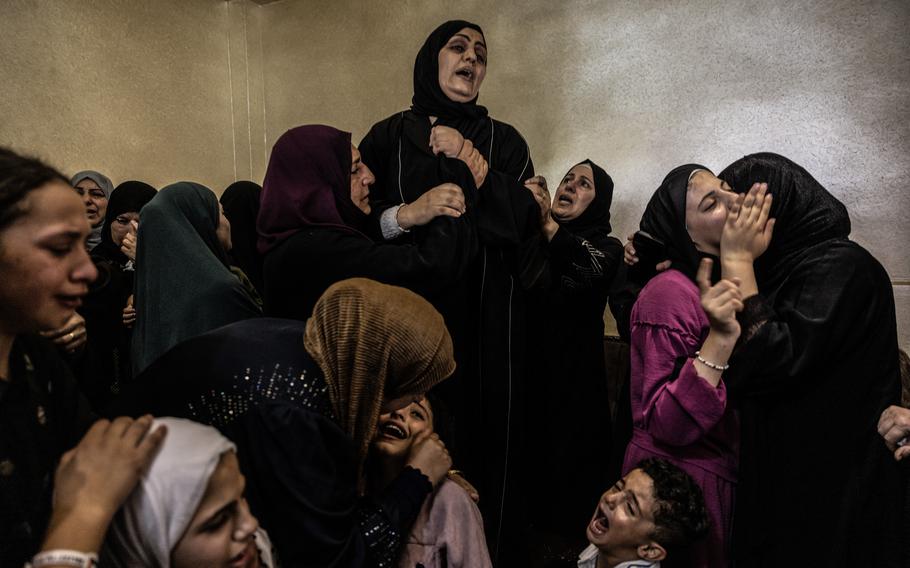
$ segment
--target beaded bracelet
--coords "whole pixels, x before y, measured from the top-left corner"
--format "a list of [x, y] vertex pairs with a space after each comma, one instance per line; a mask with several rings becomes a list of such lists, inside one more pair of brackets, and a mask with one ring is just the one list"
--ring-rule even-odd
[[721, 365], [708, 361], [701, 356], [700, 351], [696, 351], [695, 355], [697, 360], [701, 363], [710, 368], [715, 370], [722, 371], [729, 369], [730, 365], [728, 364]]
[[97, 554], [93, 553], [88, 553], [72, 550], [57, 549], [53, 550], [45, 551], [40, 552], [33, 557], [30, 563], [25, 566], [29, 568], [40, 568], [50, 566], [66, 566], [76, 568], [93, 568], [97, 566], [98, 558]]

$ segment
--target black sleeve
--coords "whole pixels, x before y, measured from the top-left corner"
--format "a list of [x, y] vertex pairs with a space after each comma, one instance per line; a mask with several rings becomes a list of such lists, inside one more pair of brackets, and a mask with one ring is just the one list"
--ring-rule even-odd
[[563, 228], [559, 228], [548, 246], [549, 268], [549, 275], [547, 279], [552, 287], [563, 289], [583, 290], [609, 286], [615, 276], [622, 259], [623, 251], [622, 245], [617, 239], [610, 237], [589, 240], [579, 235], [574, 234]]
[[308, 266], [318, 267], [318, 271], [298, 273], [302, 279], [321, 279], [323, 289], [335, 282], [354, 277], [364, 277], [388, 284], [406, 287], [424, 295], [433, 293], [459, 279], [476, 252], [476, 238], [468, 214], [460, 218], [438, 217], [426, 226], [416, 244], [375, 243], [359, 235], [339, 230], [317, 229], [310, 231], [307, 238], [294, 243], [300, 253], [296, 256]]
[[482, 186], [477, 190], [478, 230], [481, 241], [485, 244], [501, 247], [520, 247], [519, 258], [523, 261], [527, 256], [526, 248], [539, 246], [535, 238], [540, 234], [539, 207], [530, 192], [522, 183], [535, 174], [528, 145], [518, 132], [509, 125], [494, 121], [494, 139], [499, 140], [494, 147], [495, 151], [490, 160], [490, 169]]
[[743, 333], [730, 361], [730, 369], [724, 375], [727, 385], [743, 394], [783, 393], [790, 389], [800, 390], [812, 386], [803, 383], [808, 379], [827, 381], [823, 368], [839, 374], [855, 371], [857, 382], [861, 383], [859, 374], [870, 377], [889, 374], [897, 361], [893, 292], [885, 270], [867, 252], [850, 243], [820, 251], [796, 267], [775, 293], [773, 303], [761, 295], [746, 300], [744, 311], [739, 317]]
[[419, 471], [407, 466], [402, 472], [382, 494], [371, 499], [364, 499], [359, 510], [360, 529], [368, 548], [373, 565], [384, 568], [396, 565], [403, 537], [407, 535], [417, 516], [424, 501], [431, 492], [433, 488], [428, 478]]
[[41, 338], [34, 338], [32, 353], [36, 354], [39, 362], [36, 363], [38, 380], [44, 382], [50, 396], [54, 420], [55, 438], [61, 445], [58, 449], [61, 454], [75, 447], [89, 428], [99, 417], [92, 410], [88, 401], [81, 391], [69, 367], [60, 356], [55, 344]]
[[252, 510], [273, 540], [283, 565], [304, 567], [319, 566], [334, 567], [389, 566], [387, 559], [395, 559], [403, 536], [419, 511], [420, 504], [429, 492], [429, 482], [419, 472], [406, 470], [379, 501], [362, 500], [357, 497], [357, 465], [353, 445], [347, 435], [330, 420], [318, 414], [285, 402], [266, 402], [258, 406], [233, 425], [229, 434], [238, 445], [238, 458], [248, 482], [247, 495]]

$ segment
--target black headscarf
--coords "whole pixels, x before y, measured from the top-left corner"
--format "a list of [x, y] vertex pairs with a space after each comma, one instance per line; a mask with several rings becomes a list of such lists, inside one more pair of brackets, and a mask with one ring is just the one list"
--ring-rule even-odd
[[425, 41], [416, 58], [414, 69], [412, 111], [423, 115], [449, 119], [467, 118], [476, 119], [487, 116], [487, 108], [476, 104], [477, 98], [467, 103], [454, 102], [444, 94], [439, 84], [438, 56], [440, 51], [457, 32], [465, 28], [471, 28], [483, 35], [483, 30], [477, 25], [466, 21], [452, 20], [437, 27]]
[[593, 172], [595, 196], [586, 209], [577, 218], [567, 221], [560, 221], [554, 217], [558, 224], [571, 232], [585, 236], [589, 233], [595, 232], [609, 235], [612, 229], [610, 223], [610, 209], [612, 201], [614, 185], [612, 178], [601, 168], [590, 159], [586, 159], [570, 169], [582, 164], [590, 166]]
[[[665, 244], [668, 258], [672, 261], [672, 268], [679, 270], [694, 281], [702, 255], [695, 246], [686, 228], [686, 198], [689, 179], [692, 173], [697, 170], [711, 170], [699, 164], [687, 164], [673, 169], [665, 178], [650, 200], [640, 222], [640, 228]], [[714, 262], [717, 269], [719, 263]], [[644, 281], [638, 284], [644, 285]]]
[[262, 292], [262, 258], [257, 249], [258, 235], [256, 228], [256, 221], [260, 207], [261, 186], [251, 181], [239, 181], [227, 186], [220, 199], [225, 215], [231, 224], [232, 243], [233, 247], [230, 254], [235, 264], [246, 274], [258, 291]]
[[112, 224], [118, 216], [129, 212], [138, 213], [158, 193], [152, 186], [140, 181], [126, 181], [117, 186], [110, 196], [101, 235], [101, 242], [92, 252], [92, 256], [98, 256], [122, 266], [126, 264], [129, 260], [117, 244], [113, 242], [111, 231]]
[[731, 185], [737, 193], [746, 193], [754, 183], [766, 182], [773, 197], [771, 217], [777, 219], [769, 249], [755, 261], [756, 275], [761, 288], [778, 286], [813, 247], [828, 240], [847, 238], [851, 230], [851, 223], [845, 206], [830, 193], [802, 167], [785, 157], [772, 153], [765, 152], [748, 155], [736, 161], [723, 170], [719, 177]]

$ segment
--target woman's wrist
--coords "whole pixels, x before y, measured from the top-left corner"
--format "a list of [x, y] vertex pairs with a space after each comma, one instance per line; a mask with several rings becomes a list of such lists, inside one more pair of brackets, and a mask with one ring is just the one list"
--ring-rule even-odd
[[115, 512], [106, 510], [102, 507], [90, 505], [85, 505], [66, 511], [54, 511], [41, 550], [69, 549], [85, 552], [97, 552], [100, 547]]
[[406, 232], [415, 225], [415, 224], [411, 218], [410, 211], [410, 204], [402, 204], [398, 209], [396, 215], [396, 221], [399, 228], [404, 232]]
[[549, 242], [551, 242], [559, 228], [559, 226], [552, 217], [548, 216], [548, 220], [543, 224], [542, 231]]
[[755, 274], [753, 261], [742, 258], [738, 258], [734, 255], [730, 257], [723, 255], [721, 261], [721, 270], [723, 278], [728, 279], [738, 278], [740, 282], [739, 286], [743, 299], [750, 297], [758, 293], [758, 289]]

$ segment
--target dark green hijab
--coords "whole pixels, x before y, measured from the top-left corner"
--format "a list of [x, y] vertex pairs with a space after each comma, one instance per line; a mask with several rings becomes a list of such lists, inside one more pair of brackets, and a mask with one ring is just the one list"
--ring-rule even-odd
[[216, 231], [220, 221], [219, 201], [212, 191], [200, 184], [180, 182], [162, 189], [141, 211], [137, 245], [135, 299], [137, 314], [132, 346], [134, 376], [171, 348], [182, 341], [232, 322], [261, 315], [260, 311], [238, 279], [230, 271], [227, 253], [219, 242]]

